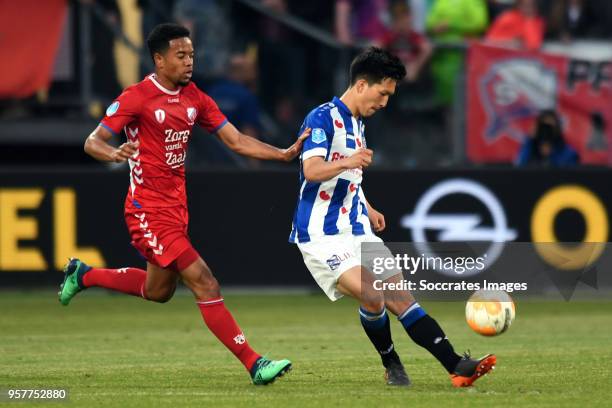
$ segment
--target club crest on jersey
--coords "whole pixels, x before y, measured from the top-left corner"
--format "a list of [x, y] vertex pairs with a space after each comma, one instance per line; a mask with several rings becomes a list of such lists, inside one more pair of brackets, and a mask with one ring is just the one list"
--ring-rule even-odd
[[187, 110], [187, 116], [190, 122], [194, 122], [197, 115], [197, 111], [196, 108], [192, 107], [188, 107]]
[[106, 111], [106, 115], [110, 117], [118, 111], [120, 104], [120, 102], [116, 101], [109, 105]]
[[154, 112], [156, 120], [160, 123], [160, 124], [164, 122], [165, 118], [166, 115], [164, 110], [160, 109], [158, 109]]
[[326, 140], [326, 138], [324, 130], [320, 128], [316, 128], [312, 130], [312, 141], [317, 144], [319, 144]]

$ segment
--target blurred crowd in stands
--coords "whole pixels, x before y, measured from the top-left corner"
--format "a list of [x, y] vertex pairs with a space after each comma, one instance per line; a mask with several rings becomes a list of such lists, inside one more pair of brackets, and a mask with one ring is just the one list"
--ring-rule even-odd
[[[341, 88], [336, 80], [346, 78], [347, 62], [361, 47], [371, 44], [390, 49], [406, 63], [408, 75], [386, 113], [367, 124], [372, 143], [390, 163], [401, 165], [438, 164], [449, 155], [450, 113], [455, 97], [457, 77], [464, 67], [465, 50], [461, 47], [466, 40], [475, 39], [518, 49], [538, 50], [545, 39], [566, 43], [579, 39], [609, 39], [612, 34], [612, 1], [603, 0], [258, 0], [270, 14], [266, 15], [237, 0], [136, 0], [140, 13], [143, 39], [156, 24], [172, 20], [183, 24], [191, 30], [196, 50], [194, 81], [214, 98], [232, 122], [244, 132], [278, 145], [287, 145], [294, 137], [302, 119], [309, 109], [332, 98]], [[105, 13], [94, 15], [92, 29], [93, 95], [102, 105], [110, 102], [121, 90], [113, 51], [115, 35], [108, 25], [119, 24], [125, 18], [120, 11], [119, 0], [80, 0], [72, 3], [94, 5]], [[282, 19], [296, 18], [332, 35], [345, 48], [327, 46], [293, 28]], [[207, 144], [196, 149], [199, 158], [211, 162], [229, 154]], [[517, 163], [535, 161], [547, 148], [536, 148], [536, 154], [529, 155], [526, 150], [531, 147], [524, 148]], [[376, 130], [394, 128], [393, 133], [412, 132], [416, 137], [396, 138], [390, 133]], [[139, 72], [140, 78], [151, 70], [151, 63], [142, 57]], [[547, 131], [546, 141], [556, 136], [555, 143], [561, 132]], [[542, 120], [558, 121], [553, 111]], [[400, 158], [391, 154], [397, 151], [405, 152]], [[345, 60], [337, 59], [342, 52], [347, 52]], [[232, 157], [225, 157], [221, 160], [239, 160]], [[254, 161], [244, 166], [259, 166]]]

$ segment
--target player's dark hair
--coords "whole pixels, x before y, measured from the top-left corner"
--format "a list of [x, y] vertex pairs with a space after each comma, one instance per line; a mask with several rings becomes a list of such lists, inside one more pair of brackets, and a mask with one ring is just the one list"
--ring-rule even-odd
[[355, 57], [350, 66], [350, 82], [352, 86], [358, 79], [365, 79], [369, 85], [382, 82], [385, 78], [389, 78], [399, 82], [406, 76], [406, 70], [404, 65], [398, 57], [386, 50], [375, 47], [370, 47]]
[[148, 36], [147, 41], [147, 45], [152, 59], [156, 53], [164, 54], [170, 46], [169, 41], [190, 36], [190, 31], [186, 28], [178, 24], [170, 23], [165, 23], [155, 26]]

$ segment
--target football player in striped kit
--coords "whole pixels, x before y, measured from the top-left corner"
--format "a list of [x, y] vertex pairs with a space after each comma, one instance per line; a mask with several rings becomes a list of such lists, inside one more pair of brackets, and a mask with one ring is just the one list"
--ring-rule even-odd
[[[372, 163], [373, 151], [366, 147], [363, 120], [386, 106], [397, 85], [406, 75], [405, 67], [397, 57], [382, 49], [371, 47], [356, 57], [350, 66], [350, 86], [343, 95], [310, 111], [300, 130], [313, 129], [302, 147], [299, 196], [289, 241], [297, 245], [312, 276], [330, 299], [334, 301], [345, 295], [353, 297], [360, 302], [359, 314], [363, 328], [381, 357], [387, 384], [405, 386], [411, 383], [393, 344], [387, 309], [396, 315], [412, 340], [429, 351], [446, 369], [454, 386], [470, 386], [477, 379], [491, 370], [496, 362], [495, 355], [487, 355], [479, 359], [472, 359], [468, 354], [458, 355], [437, 322], [425, 312], [408, 291], [396, 292], [391, 295], [374, 289], [372, 273], [361, 266], [361, 243], [383, 243], [375, 233], [385, 229], [385, 217], [372, 207], [366, 198], [361, 185], [364, 170]], [[389, 283], [402, 280], [401, 270], [393, 270], [379, 277]]]

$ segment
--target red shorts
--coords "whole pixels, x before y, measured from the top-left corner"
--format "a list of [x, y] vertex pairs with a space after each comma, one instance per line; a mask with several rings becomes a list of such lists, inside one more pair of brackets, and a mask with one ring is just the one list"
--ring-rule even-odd
[[124, 214], [126, 223], [132, 240], [132, 244], [147, 261], [163, 268], [167, 267], [184, 254], [194, 261], [198, 256], [192, 245], [187, 233], [188, 227], [188, 213], [187, 208], [181, 206], [164, 208], [139, 209], [130, 205], [126, 205]]

